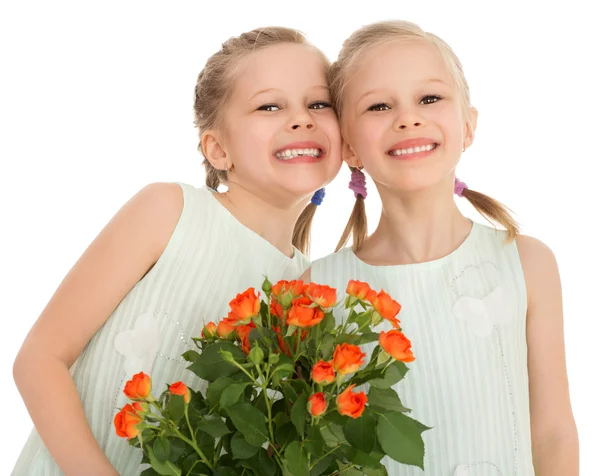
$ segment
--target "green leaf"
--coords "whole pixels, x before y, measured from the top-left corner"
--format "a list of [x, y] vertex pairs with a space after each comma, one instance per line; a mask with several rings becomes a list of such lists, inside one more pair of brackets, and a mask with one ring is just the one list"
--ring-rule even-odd
[[298, 435], [295, 426], [290, 422], [284, 424], [276, 430], [275, 434], [275, 438], [277, 443], [281, 448], [286, 446], [298, 438]]
[[294, 441], [286, 448], [285, 455], [285, 467], [293, 476], [310, 476], [308, 460], [303, 453], [299, 441]]
[[276, 463], [273, 458], [269, 457], [267, 451], [263, 448], [261, 448], [259, 454], [258, 460], [260, 468], [262, 473], [267, 476], [275, 476], [277, 469]]
[[390, 388], [382, 389], [374, 387], [369, 390], [368, 399], [369, 407], [379, 412], [384, 413], [391, 411], [395, 411], [403, 413], [410, 412], [410, 409], [404, 407], [396, 391]]
[[396, 361], [388, 367], [384, 374], [383, 378], [377, 379], [373, 379], [368, 381], [371, 387], [383, 389], [388, 388], [400, 381], [405, 376], [408, 371], [408, 368], [404, 362]]
[[189, 446], [185, 442], [180, 439], [176, 437], [170, 437], [169, 440], [170, 446], [170, 450], [169, 459], [172, 461], [176, 461], [187, 451], [189, 451]]
[[305, 446], [308, 451], [313, 458], [317, 458], [323, 455], [324, 451], [325, 442], [321, 434], [319, 425], [315, 424], [316, 425], [309, 425], [307, 428], [307, 437], [308, 437], [305, 441]]
[[370, 343], [375, 342], [379, 340], [379, 334], [375, 332], [365, 332], [360, 335], [360, 337], [356, 345], [361, 345]]
[[237, 383], [236, 381], [228, 377], [222, 377], [209, 384], [207, 390], [206, 395], [207, 395], [206, 399], [208, 404], [211, 409], [218, 408], [220, 403], [220, 399], [223, 392], [228, 387]]
[[265, 421], [265, 415], [249, 403], [243, 402], [234, 405], [226, 409], [227, 412], [236, 428], [241, 432], [249, 443], [255, 446], [261, 446], [268, 438], [267, 427]]
[[284, 424], [290, 422], [290, 419], [288, 415], [282, 412], [283, 413], [276, 413], [274, 417], [273, 416], [273, 421], [278, 429], [280, 427]]
[[285, 337], [288, 337], [292, 336], [295, 331], [296, 331], [297, 327], [293, 325], [290, 325], [287, 330]]
[[230, 352], [235, 360], [240, 363], [245, 362], [246, 356], [240, 348], [229, 342], [218, 342], [205, 348], [199, 357], [187, 368], [201, 378], [213, 382], [222, 377], [228, 377], [240, 371], [234, 364], [225, 361], [220, 350]]
[[303, 393], [296, 401], [293, 406], [291, 412], [291, 420], [295, 427], [299, 435], [304, 435], [304, 430], [308, 413], [306, 408], [308, 399], [307, 395]]
[[162, 437], [158, 437], [153, 444], [153, 450], [155, 458], [160, 462], [163, 463], [169, 460], [170, 452], [170, 443], [166, 438]]
[[323, 334], [327, 334], [332, 331], [335, 327], [335, 318], [332, 311], [328, 311], [330, 312], [325, 313], [324, 319], [322, 320], [320, 324]]
[[394, 412], [390, 412], [385, 414], [379, 415], [377, 425], [377, 434], [379, 443], [384, 452], [393, 459], [401, 463], [416, 466], [424, 470], [424, 443], [422, 439], [422, 432], [429, 428], [401, 413]]
[[224, 389], [221, 395], [220, 401], [220, 405], [222, 408], [226, 408], [238, 402], [238, 401], [242, 396], [246, 388], [251, 382], [245, 382], [243, 383], [239, 383], [233, 384]]
[[356, 322], [360, 330], [360, 328], [362, 328], [367, 325], [367, 323], [371, 322], [372, 317], [372, 313], [369, 311], [367, 311], [362, 313], [357, 316]]
[[288, 382], [284, 382], [281, 386], [283, 392], [282, 392], [285, 398], [288, 402], [294, 402], [298, 399], [298, 394], [294, 388]]
[[321, 459], [316, 462], [312, 467], [310, 472], [310, 476], [319, 476], [327, 470], [334, 458], [334, 455], [327, 455]]
[[140, 473], [140, 476], [156, 476], [161, 474], [157, 472], [151, 467], [148, 468]]
[[231, 447], [234, 460], [235, 459], [247, 459], [253, 457], [258, 451], [261, 447], [254, 446], [247, 442], [242, 433], [236, 432], [233, 436], [231, 442]]
[[334, 346], [336, 342], [336, 338], [333, 334], [328, 334], [323, 337], [320, 349], [324, 360], [328, 360], [332, 359]]
[[209, 460], [212, 460], [215, 450], [215, 438], [208, 434], [200, 431], [196, 433], [196, 438], [197, 444], [204, 454]]
[[386, 466], [381, 465], [383, 466], [376, 468], [363, 468], [363, 473], [364, 471], [365, 476], [388, 476], [388, 473], [385, 467]]
[[375, 429], [376, 427], [376, 419], [371, 415], [367, 413], [355, 419], [349, 418], [344, 427], [344, 435], [350, 444], [360, 450], [368, 454], [372, 451], [375, 445], [376, 437]]
[[326, 445], [330, 447], [334, 447], [339, 445], [341, 443], [346, 443], [347, 441], [344, 434], [342, 426], [332, 423], [327, 423], [326, 425], [321, 427], [321, 433]]
[[200, 355], [199, 353], [193, 350], [189, 350], [182, 354], [182, 356], [186, 361], [191, 362], [195, 362]]
[[376, 458], [372, 455], [368, 454], [350, 446], [344, 445], [341, 449], [342, 454], [350, 461], [355, 464], [361, 467], [365, 467], [378, 468], [382, 466], [379, 460], [382, 458]]
[[171, 461], [162, 462], [157, 459], [151, 447], [146, 447], [152, 468], [158, 473], [163, 476], [181, 476], [181, 470], [174, 465]]
[[274, 373], [277, 372], [288, 373], [290, 374], [294, 372], [294, 368], [293, 364], [289, 363], [285, 363], [278, 366], [274, 371]]
[[225, 423], [220, 416], [216, 415], [206, 415], [203, 420], [200, 420], [197, 424], [197, 430], [204, 432], [208, 434], [214, 438], [219, 438], [231, 432]]
[[238, 472], [232, 468], [228, 467], [219, 467], [214, 470], [213, 475], [216, 476], [239, 476]]

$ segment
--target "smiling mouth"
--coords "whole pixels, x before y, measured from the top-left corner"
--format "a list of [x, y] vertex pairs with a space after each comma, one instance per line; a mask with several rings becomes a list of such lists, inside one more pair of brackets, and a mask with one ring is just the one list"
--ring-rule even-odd
[[386, 153], [392, 156], [399, 156], [408, 155], [431, 151], [437, 148], [440, 144], [434, 143], [426, 145], [420, 146], [403, 149], [391, 149]]
[[287, 149], [281, 150], [275, 153], [275, 157], [280, 160], [290, 160], [299, 157], [307, 157], [320, 158], [323, 154], [323, 150], [319, 148], [305, 148], [303, 149]]

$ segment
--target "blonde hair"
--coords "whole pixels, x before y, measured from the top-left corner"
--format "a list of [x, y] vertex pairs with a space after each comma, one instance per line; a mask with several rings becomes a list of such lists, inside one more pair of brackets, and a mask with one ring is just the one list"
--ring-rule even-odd
[[[199, 130], [200, 141], [198, 147], [204, 158], [203, 164], [206, 172], [206, 186], [216, 190], [220, 184], [228, 184], [228, 176], [227, 171], [217, 169], [210, 164], [203, 149], [201, 138], [203, 133], [208, 130], [222, 127], [221, 118], [221, 112], [226, 105], [232, 90], [239, 64], [254, 52], [272, 46], [283, 44], [295, 44], [312, 46], [301, 32], [294, 29], [282, 27], [266, 27], [253, 30], [231, 38], [224, 42], [220, 50], [209, 58], [205, 66], [198, 76], [195, 87], [194, 115], [195, 119], [194, 123]], [[296, 222], [293, 234], [293, 245], [304, 253], [308, 253], [309, 247], [310, 228], [316, 208], [311, 202], [304, 210]], [[318, 54], [322, 57], [325, 67], [329, 68], [329, 62], [321, 51], [313, 47]]]
[[[425, 41], [437, 48], [449, 71], [461, 99], [464, 114], [471, 107], [469, 87], [460, 61], [448, 44], [434, 34], [423, 31], [417, 24], [404, 21], [392, 20], [370, 24], [355, 31], [344, 43], [338, 57], [329, 70], [328, 81], [334, 106], [341, 121], [343, 115], [345, 91], [355, 72], [359, 61], [367, 53], [374, 48], [388, 43]], [[500, 224], [507, 230], [507, 241], [513, 240], [520, 231], [517, 223], [506, 206], [486, 195], [466, 188], [462, 194], [473, 206], [481, 214], [487, 219]], [[351, 233], [353, 236], [353, 249], [358, 250], [366, 238], [368, 231], [363, 199], [359, 194], [356, 201], [352, 214], [337, 246], [336, 251], [344, 247]]]

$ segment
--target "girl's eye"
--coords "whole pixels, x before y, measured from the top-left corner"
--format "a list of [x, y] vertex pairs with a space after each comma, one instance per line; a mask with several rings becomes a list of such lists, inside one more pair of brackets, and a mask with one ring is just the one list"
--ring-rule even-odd
[[390, 108], [387, 104], [383, 103], [378, 103], [371, 105], [368, 109], [368, 111], [382, 111], [390, 109]]
[[323, 101], [317, 101], [315, 102], [314, 102], [309, 105], [309, 109], [320, 109], [331, 108], [332, 106], [329, 102]]
[[275, 111], [280, 110], [280, 107], [278, 105], [274, 104], [266, 104], [261, 106], [256, 110], [267, 111]]
[[421, 99], [420, 104], [431, 104], [436, 102], [442, 99], [440, 96], [436, 95], [426, 95]]

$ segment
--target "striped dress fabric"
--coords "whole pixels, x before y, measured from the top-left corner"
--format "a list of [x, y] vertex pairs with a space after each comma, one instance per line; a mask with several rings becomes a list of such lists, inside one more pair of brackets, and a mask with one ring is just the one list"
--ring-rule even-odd
[[[354, 279], [369, 283], [373, 289], [386, 291], [403, 306], [399, 316], [403, 330], [411, 341], [416, 360], [408, 365], [410, 370], [404, 379], [394, 386], [404, 405], [413, 410], [409, 415], [433, 429], [424, 432], [425, 452], [424, 471], [414, 466], [406, 466], [386, 458], [386, 465], [389, 476], [529, 476], [534, 474], [531, 447], [526, 334], [527, 295], [522, 267], [515, 242], [505, 244], [506, 233], [474, 222], [470, 235], [456, 250], [441, 259], [411, 265], [372, 266], [363, 262], [348, 248], [314, 262], [311, 271], [312, 281], [333, 286], [338, 290], [338, 299], [343, 296], [349, 280]], [[386, 323], [375, 330], [390, 330]], [[336, 318], [340, 323], [346, 316], [337, 314]], [[375, 343], [365, 347], [369, 355]]]
[[[287, 257], [271, 244], [238, 221], [214, 196], [212, 191], [206, 187], [198, 188], [185, 184], [179, 184], [183, 192], [184, 204], [179, 221], [162, 255], [148, 274], [134, 286], [88, 344], [72, 368], [71, 373], [82, 400], [86, 416], [94, 435], [107, 457], [121, 476], [140, 474], [141, 451], [128, 445], [125, 440], [116, 436], [113, 421], [114, 415], [127, 401], [121, 389], [133, 374], [142, 370], [152, 376], [154, 393], [157, 397], [165, 388], [165, 384], [181, 380], [197, 390], [205, 390], [205, 384], [185, 368], [188, 364], [180, 357], [185, 351], [196, 348], [191, 338], [199, 336], [205, 323], [227, 317], [229, 301], [237, 294], [252, 286], [259, 292], [265, 275], [273, 282], [280, 279], [296, 279], [309, 265], [308, 259], [297, 250], [292, 258]], [[34, 428], [12, 472], [12, 476], [53, 476], [63, 474], [50, 455]]]

